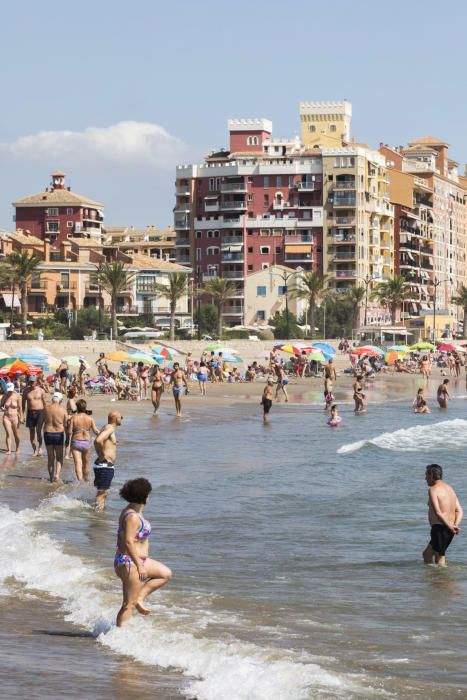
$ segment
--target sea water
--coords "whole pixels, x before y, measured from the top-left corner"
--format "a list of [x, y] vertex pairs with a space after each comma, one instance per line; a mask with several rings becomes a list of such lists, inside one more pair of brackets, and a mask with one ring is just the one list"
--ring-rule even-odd
[[[289, 700], [305, 698], [438, 698], [467, 697], [465, 633], [467, 621], [467, 541], [463, 534], [455, 538], [448, 553], [449, 569], [422, 566], [421, 555], [429, 536], [424, 475], [426, 463], [440, 462], [462, 501], [467, 502], [466, 442], [467, 406], [463, 400], [452, 401], [448, 411], [415, 416], [403, 402], [371, 407], [366, 415], [354, 417], [349, 406], [342, 406], [343, 423], [336, 429], [328, 428], [323, 410], [310, 405], [273, 406], [270, 425], [263, 426], [256, 402], [191, 409], [187, 398], [186, 418], [176, 421], [169, 408], [158, 419], [147, 415], [127, 418], [119, 431], [118, 468], [105, 514], [92, 510], [93, 488], [70, 483], [54, 490], [38, 478], [46, 469], [38, 460], [1, 465], [0, 512], [0, 608], [14, 617], [18, 629], [28, 625], [28, 605], [41, 622], [40, 656], [42, 673], [53, 667], [57, 657], [52, 637], [60, 619], [77, 633], [71, 640], [74, 664], [92, 650], [100, 669], [83, 689], [68, 686], [66, 671], [54, 697], [86, 696], [85, 689], [103, 697], [116, 695], [106, 684], [107, 674], [118, 668], [137, 668], [136, 676], [153, 692], [146, 697], [184, 697], [202, 700]], [[138, 476], [150, 478], [154, 489], [144, 515], [152, 522], [151, 555], [170, 565], [175, 576], [168, 586], [151, 597], [152, 617], [136, 617], [120, 630], [113, 625], [121, 599], [120, 583], [111, 569], [121, 502], [117, 491], [125, 479]], [[26, 674], [36, 663], [37, 646], [17, 648]], [[16, 695], [14, 682], [4, 686], [4, 652], [0, 652], [0, 679], [8, 697]], [[171, 691], [157, 693], [158, 679], [164, 672], [171, 677]], [[72, 473], [68, 464], [63, 477]]]

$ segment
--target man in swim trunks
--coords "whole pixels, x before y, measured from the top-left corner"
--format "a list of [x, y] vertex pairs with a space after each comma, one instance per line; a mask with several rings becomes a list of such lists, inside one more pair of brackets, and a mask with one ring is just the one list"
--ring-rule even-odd
[[324, 375], [325, 379], [329, 379], [335, 381], [336, 381], [337, 376], [336, 374], [336, 370], [332, 360], [330, 358], [324, 367]]
[[269, 423], [269, 413], [272, 406], [273, 396], [273, 390], [274, 380], [269, 378], [263, 392], [261, 403], [263, 407], [263, 420], [264, 424]]
[[182, 404], [181, 399], [184, 385], [187, 388], [187, 381], [185, 373], [180, 367], [179, 363], [177, 361], [173, 366], [173, 371], [170, 378], [175, 404], [177, 417], [181, 417], [182, 413]]
[[44, 411], [44, 442], [46, 446], [48, 458], [48, 468], [50, 481], [55, 482], [59, 480], [61, 468], [63, 463], [65, 436], [65, 429], [67, 418], [67, 413], [62, 404], [63, 396], [60, 392], [55, 392], [52, 396], [52, 403], [45, 406]]
[[442, 384], [438, 386], [437, 395], [437, 399], [440, 407], [447, 409], [448, 405], [448, 401], [450, 397], [448, 390], [449, 379], [444, 379]]
[[[33, 450], [33, 457], [42, 455], [42, 440], [43, 412], [45, 408], [45, 401], [46, 393], [43, 388], [38, 385], [37, 380], [35, 376], [30, 376], [22, 395], [22, 406], [23, 414], [27, 411], [26, 425], [29, 429], [30, 436], [30, 440]], [[36, 435], [37, 437], [37, 446], [36, 443]]]
[[94, 463], [94, 472], [95, 476], [94, 485], [97, 490], [95, 506], [97, 510], [104, 510], [105, 504], [114, 475], [117, 441], [115, 432], [117, 427], [121, 425], [123, 419], [121, 415], [118, 411], [111, 411], [108, 416], [108, 423], [99, 433], [95, 439], [94, 446], [97, 454], [97, 458]]
[[445, 553], [455, 535], [459, 534], [460, 530], [459, 526], [463, 516], [463, 511], [454, 489], [442, 480], [443, 472], [442, 467], [436, 464], [431, 464], [426, 467], [425, 480], [429, 487], [428, 492], [428, 517], [431, 528], [431, 539], [423, 553], [424, 564], [433, 564], [433, 556], [438, 566], [445, 567], [446, 563]]

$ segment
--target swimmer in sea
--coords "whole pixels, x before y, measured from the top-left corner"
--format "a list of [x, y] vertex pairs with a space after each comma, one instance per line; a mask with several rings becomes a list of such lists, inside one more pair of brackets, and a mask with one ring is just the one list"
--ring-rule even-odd
[[449, 379], [444, 379], [442, 384], [438, 386], [437, 394], [437, 398], [440, 408], [448, 409], [448, 401], [450, 397], [448, 390]]
[[365, 395], [362, 391], [362, 379], [361, 375], [358, 375], [354, 383], [353, 388], [353, 397], [355, 404], [355, 408], [354, 410], [355, 414], [359, 413], [363, 413], [366, 411], [365, 400]]
[[338, 409], [336, 404], [333, 404], [331, 407], [330, 415], [327, 421], [327, 424], [331, 427], [336, 427], [340, 424], [342, 419], [341, 418], [338, 414]]
[[272, 379], [268, 379], [265, 387], [263, 391], [261, 402], [260, 402], [263, 407], [263, 420], [264, 424], [269, 423], [269, 413], [271, 409], [272, 405], [273, 395], [273, 386], [274, 382]]
[[114, 559], [114, 569], [116, 574], [122, 582], [123, 594], [123, 603], [118, 613], [116, 623], [119, 627], [133, 615], [134, 610], [145, 616], [152, 612], [144, 605], [146, 597], [163, 586], [172, 578], [172, 572], [167, 566], [160, 562], [149, 558], [149, 540], [152, 530], [151, 524], [143, 518], [142, 514], [152, 488], [150, 482], [142, 477], [125, 482], [119, 494], [128, 504], [120, 513], [117, 540], [117, 548]]
[[416, 396], [413, 403], [414, 411], [416, 413], [430, 413], [430, 411], [423, 396], [424, 392], [424, 388], [419, 388]]
[[454, 536], [459, 534], [461, 521], [463, 517], [463, 511], [454, 489], [443, 480], [443, 471], [441, 465], [431, 464], [426, 467], [425, 479], [428, 486], [428, 505], [429, 509], [428, 514], [429, 523], [431, 527], [431, 533], [430, 541], [423, 553], [424, 564], [432, 564], [434, 558], [437, 565], [442, 567], [446, 566], [445, 554]]

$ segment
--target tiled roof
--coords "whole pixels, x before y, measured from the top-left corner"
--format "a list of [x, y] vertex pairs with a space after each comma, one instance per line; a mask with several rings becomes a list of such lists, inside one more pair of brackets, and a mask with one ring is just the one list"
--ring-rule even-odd
[[12, 241], [16, 242], [22, 245], [26, 245], [38, 247], [43, 248], [43, 241], [37, 237], [30, 234], [25, 233], [21, 230], [18, 230], [8, 235]]
[[69, 205], [75, 205], [80, 204], [93, 207], [94, 208], [101, 208], [105, 205], [65, 189], [55, 189], [53, 190], [45, 191], [14, 201], [13, 206], [17, 207], [27, 205], [31, 205], [36, 204], [45, 206], [50, 204]]
[[138, 269], [157, 270], [169, 272], [187, 272], [188, 268], [185, 266], [163, 260], [146, 255], [138, 254], [127, 254], [133, 262], [129, 263], [129, 267], [133, 269]]
[[71, 243], [83, 248], [97, 248], [102, 249], [102, 243], [94, 239], [82, 237], [83, 238], [78, 237], [74, 238], [68, 238], [67, 240]]
[[430, 145], [443, 145], [447, 146], [446, 141], [433, 136], [426, 136], [409, 142], [409, 147], [417, 144]]

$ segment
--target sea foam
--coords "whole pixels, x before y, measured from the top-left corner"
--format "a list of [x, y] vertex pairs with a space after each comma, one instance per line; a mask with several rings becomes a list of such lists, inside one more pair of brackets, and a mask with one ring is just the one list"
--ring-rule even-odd
[[431, 451], [440, 448], [447, 450], [456, 449], [467, 446], [467, 421], [462, 419], [454, 419], [426, 425], [419, 425], [404, 429], [400, 429], [393, 432], [386, 432], [368, 440], [361, 440], [343, 445], [337, 450], [337, 454], [348, 454], [369, 446], [373, 446], [390, 451], [409, 452]]
[[[11, 578], [22, 584], [29, 593], [45, 593], [58, 599], [67, 620], [92, 632], [98, 642], [112, 650], [153, 666], [178, 669], [187, 677], [181, 692], [201, 700], [271, 700], [287, 700], [327, 696], [342, 698], [374, 696], [375, 691], [358, 684], [356, 678], [326, 670], [305, 654], [281, 648], [265, 647], [236, 639], [232, 629], [229, 637], [224, 639], [202, 636], [203, 624], [196, 633], [192, 625], [177, 624], [174, 607], [163, 602], [165, 593], [153, 597], [154, 617], [143, 619], [137, 616], [120, 629], [114, 626], [115, 614], [122, 600], [118, 581], [102, 575], [93, 561], [64, 552], [61, 544], [47, 535], [36, 530], [36, 525], [44, 521], [47, 512], [54, 520], [58, 511], [79, 508], [75, 501], [68, 503], [61, 497], [44, 502], [37, 511], [37, 521], [31, 508], [16, 513], [5, 506], [0, 506], [0, 537], [3, 543], [0, 552], [0, 589], [2, 594], [17, 592], [17, 583], [11, 584]], [[203, 610], [196, 609], [192, 618], [203, 617]]]

